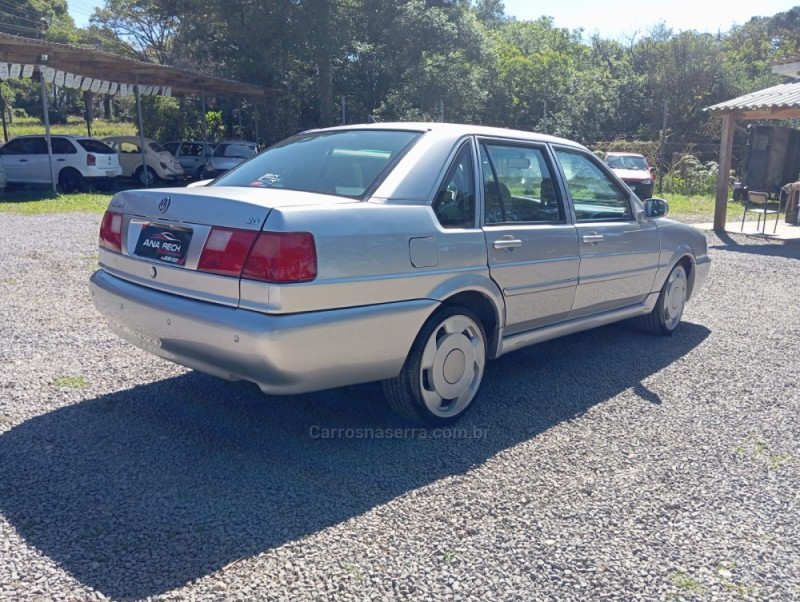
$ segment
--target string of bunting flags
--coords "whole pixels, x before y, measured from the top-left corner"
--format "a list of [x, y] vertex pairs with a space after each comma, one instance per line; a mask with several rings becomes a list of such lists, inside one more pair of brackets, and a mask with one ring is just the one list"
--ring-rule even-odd
[[[32, 77], [35, 68], [39, 70], [45, 82], [64, 88], [91, 92], [96, 94], [119, 95], [123, 97], [135, 94], [135, 84], [121, 83], [87, 77], [63, 71], [50, 67], [37, 65], [0, 62], [0, 80], [5, 81], [9, 79], [28, 79]], [[171, 96], [172, 86], [157, 86], [140, 84], [140, 95], [145, 96], [152, 96], [156, 95]]]

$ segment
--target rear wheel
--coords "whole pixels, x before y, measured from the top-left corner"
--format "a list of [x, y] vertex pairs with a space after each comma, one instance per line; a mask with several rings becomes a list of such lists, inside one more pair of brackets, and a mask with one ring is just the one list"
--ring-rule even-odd
[[58, 182], [62, 192], [68, 193], [79, 192], [85, 192], [87, 189], [86, 183], [82, 175], [77, 170], [70, 168], [64, 168], [59, 174]]
[[671, 271], [662, 289], [655, 307], [651, 313], [640, 318], [639, 324], [642, 329], [653, 334], [664, 335], [671, 335], [677, 328], [680, 323], [685, 305], [688, 288], [688, 281], [685, 267], [679, 263]]
[[196, 175], [198, 180], [202, 180], [206, 179], [206, 170], [205, 165], [200, 165], [197, 170]]
[[145, 168], [139, 167], [135, 174], [136, 179], [144, 186], [150, 186], [154, 184], [158, 179], [156, 174], [152, 168], [148, 167]]
[[458, 306], [450, 306], [437, 311], [424, 325], [414, 343], [400, 375], [393, 379], [384, 381], [384, 392], [393, 410], [405, 418], [430, 426], [442, 426], [456, 421], [470, 408], [482, 381], [486, 362], [486, 337], [480, 321], [469, 309]]

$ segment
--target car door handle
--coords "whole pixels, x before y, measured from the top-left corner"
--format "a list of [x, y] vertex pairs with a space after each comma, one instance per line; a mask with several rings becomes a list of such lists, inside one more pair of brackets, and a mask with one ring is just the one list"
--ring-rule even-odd
[[28, 162], [28, 160], [26, 159], [19, 159], [19, 162]]
[[64, 162], [65, 160], [66, 159], [60, 158], [56, 160], [58, 161], [56, 162]]
[[593, 233], [589, 234], [582, 235], [582, 240], [584, 243], [591, 244], [600, 242], [604, 240], [604, 236], [602, 234]]
[[494, 241], [493, 246], [496, 249], [512, 249], [517, 248], [522, 246], [522, 240], [516, 239], [510, 237]]

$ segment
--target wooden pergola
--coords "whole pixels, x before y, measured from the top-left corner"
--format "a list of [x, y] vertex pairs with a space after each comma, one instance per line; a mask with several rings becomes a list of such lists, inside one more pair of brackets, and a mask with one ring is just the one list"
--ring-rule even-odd
[[51, 173], [52, 190], [56, 192], [47, 101], [46, 83], [54, 80], [58, 86], [63, 84], [65, 74], [72, 83], [76, 74], [82, 82], [102, 82], [102, 88], [95, 86], [91, 88], [91, 93], [110, 94], [131, 90], [135, 96], [142, 155], [142, 166], [146, 168], [144, 135], [141, 108], [141, 94], [159, 93], [171, 95], [191, 94], [200, 96], [204, 115], [206, 94], [245, 97], [255, 101], [277, 96], [279, 91], [252, 84], [203, 75], [188, 70], [120, 57], [100, 50], [0, 33], [0, 62], [3, 68], [3, 79], [10, 75], [9, 62], [17, 73], [14, 77], [30, 77], [40, 81], [44, 120]]
[[719, 168], [716, 187], [716, 196], [714, 220], [714, 230], [721, 232], [725, 230], [729, 192], [729, 177], [732, 161], [733, 137], [736, 121], [768, 120], [800, 118], [800, 57], [794, 57], [775, 64], [772, 69], [774, 73], [798, 79], [794, 82], [775, 86], [748, 94], [707, 108], [714, 116], [722, 119]]
[[174, 94], [201, 94], [247, 97], [254, 100], [278, 96], [278, 91], [257, 85], [208, 76], [183, 69], [135, 60], [94, 49], [0, 33], [0, 60], [10, 63], [40, 65], [97, 79], [114, 81], [171, 88]]

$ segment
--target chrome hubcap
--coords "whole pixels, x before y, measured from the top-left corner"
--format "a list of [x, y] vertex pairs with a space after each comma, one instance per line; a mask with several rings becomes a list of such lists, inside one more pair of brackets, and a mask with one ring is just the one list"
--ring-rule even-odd
[[665, 324], [670, 330], [675, 329], [680, 321], [685, 304], [687, 285], [686, 273], [682, 267], [677, 267], [670, 275], [665, 287], [664, 310], [663, 315]]
[[471, 318], [461, 315], [455, 315], [444, 320], [431, 334], [423, 350], [420, 371], [420, 387], [424, 403], [430, 412], [439, 417], [450, 417], [461, 413], [473, 399], [480, 385], [485, 365], [485, 345], [480, 328]]

